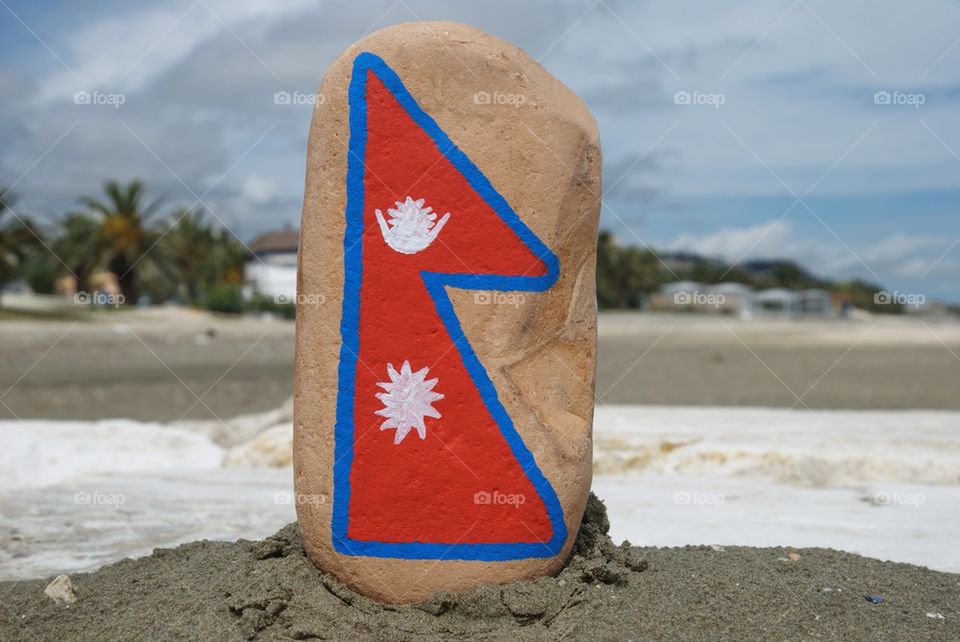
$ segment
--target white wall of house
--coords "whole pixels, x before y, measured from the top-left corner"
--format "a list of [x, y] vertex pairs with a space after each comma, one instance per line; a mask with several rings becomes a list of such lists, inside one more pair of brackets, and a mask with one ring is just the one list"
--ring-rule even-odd
[[258, 294], [290, 302], [294, 302], [296, 296], [297, 274], [297, 257], [295, 253], [266, 255], [250, 260], [245, 266], [245, 277], [250, 294]]

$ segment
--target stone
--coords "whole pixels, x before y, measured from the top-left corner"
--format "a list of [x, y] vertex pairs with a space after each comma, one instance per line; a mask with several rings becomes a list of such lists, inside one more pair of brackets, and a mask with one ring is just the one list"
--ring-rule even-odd
[[469, 26], [442, 22], [422, 22], [383, 29], [355, 43], [331, 65], [317, 93], [309, 137], [299, 266], [293, 457], [296, 496], [298, 519], [306, 551], [314, 563], [352, 589], [386, 603], [418, 602], [435, 593], [558, 573], [572, 548], [590, 490], [596, 339], [595, 270], [601, 163], [598, 133], [590, 112], [579, 98], [519, 48]]
[[77, 598], [71, 581], [69, 576], [65, 574], [61, 574], [48, 584], [44, 590], [44, 594], [51, 598], [58, 604], [64, 604], [71, 605], [77, 603]]

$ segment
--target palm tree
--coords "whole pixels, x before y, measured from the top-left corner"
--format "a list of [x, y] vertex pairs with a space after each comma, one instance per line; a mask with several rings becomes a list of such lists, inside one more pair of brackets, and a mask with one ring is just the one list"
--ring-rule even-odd
[[12, 207], [17, 197], [10, 189], [0, 188], [0, 293], [5, 284], [12, 280], [17, 274], [19, 267], [31, 250], [39, 243], [40, 231], [33, 223], [28, 220], [15, 215], [15, 220], [8, 222], [4, 220], [7, 213], [13, 213]]
[[244, 265], [248, 257], [249, 252], [224, 229], [212, 224], [203, 210], [181, 210], [172, 214], [175, 222], [171, 230], [167, 233], [159, 247], [159, 255], [170, 276], [176, 280], [180, 294], [193, 303], [200, 303], [210, 288], [221, 285], [238, 285], [242, 283]]
[[639, 307], [645, 295], [653, 291], [663, 280], [661, 264], [656, 254], [649, 250], [641, 250], [631, 246], [619, 246], [610, 232], [602, 231], [598, 235], [597, 254], [597, 291], [598, 303], [601, 308], [634, 308]]
[[200, 300], [208, 284], [212, 281], [210, 268], [212, 261], [211, 253], [215, 239], [214, 231], [202, 210], [180, 210], [173, 215], [176, 221], [173, 227], [165, 237], [161, 248], [164, 264], [170, 268], [171, 275], [176, 281], [178, 288], [187, 301], [196, 302]]
[[89, 277], [100, 267], [100, 258], [99, 254], [101, 225], [96, 219], [86, 213], [74, 212], [66, 215], [60, 222], [60, 233], [53, 243], [53, 250], [67, 268], [77, 280], [76, 286], [78, 290], [87, 290]]
[[137, 267], [154, 245], [158, 237], [157, 233], [148, 227], [148, 219], [158, 210], [160, 199], [145, 204], [145, 185], [139, 180], [134, 180], [124, 185], [112, 180], [107, 182], [104, 189], [107, 199], [102, 201], [89, 197], [82, 198], [80, 202], [99, 218], [99, 244], [98, 253], [107, 269], [115, 274], [120, 288], [127, 302], [136, 303], [138, 295]]

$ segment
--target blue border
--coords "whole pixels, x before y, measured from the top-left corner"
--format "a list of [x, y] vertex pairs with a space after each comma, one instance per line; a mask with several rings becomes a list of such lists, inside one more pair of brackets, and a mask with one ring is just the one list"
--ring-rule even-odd
[[[350, 133], [347, 175], [346, 226], [344, 241], [344, 296], [340, 329], [341, 339], [335, 431], [332, 536], [335, 549], [342, 554], [411, 559], [449, 559], [497, 561], [556, 556], [561, 550], [568, 536], [560, 503], [553, 487], [539, 469], [500, 401], [493, 383], [465, 336], [445, 287], [506, 291], [545, 291], [557, 281], [559, 274], [559, 259], [523, 222], [483, 174], [420, 107], [394, 71], [381, 58], [365, 51], [355, 58], [348, 94]], [[348, 512], [350, 496], [350, 475], [353, 459], [354, 393], [359, 344], [359, 307], [361, 288], [365, 158], [367, 131], [366, 87], [368, 71], [373, 71], [409, 115], [430, 137], [437, 147], [462, 174], [471, 186], [525, 244], [548, 268], [544, 276], [516, 276], [421, 272], [421, 276], [442, 320], [486, 406], [516, 458], [544, 503], [554, 533], [548, 542], [486, 543], [443, 543], [411, 542], [397, 543], [356, 540], [348, 537]]]

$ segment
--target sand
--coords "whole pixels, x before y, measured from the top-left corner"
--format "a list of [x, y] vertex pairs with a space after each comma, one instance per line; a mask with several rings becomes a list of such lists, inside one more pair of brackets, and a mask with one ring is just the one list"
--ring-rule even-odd
[[277, 318], [225, 317], [192, 310], [159, 308], [99, 313], [79, 320], [0, 320], [0, 418], [84, 419], [125, 418], [148, 421], [224, 418], [276, 408], [291, 395], [293, 378], [294, 328], [292, 321]]
[[461, 594], [438, 594], [422, 604], [385, 606], [358, 595], [314, 568], [304, 555], [295, 523], [261, 542], [195, 542], [172, 549], [157, 549], [151, 557], [123, 561], [71, 579], [78, 598], [74, 605], [60, 605], [42, 593], [49, 579], [0, 584], [0, 640], [73, 640], [242, 639], [460, 640], [629, 639], [661, 640], [826, 639], [876, 640], [957, 639], [960, 635], [960, 576], [909, 565], [883, 562], [826, 549], [800, 549], [723, 547], [641, 548], [624, 543], [616, 547], [607, 535], [609, 524], [603, 504], [592, 496], [572, 557], [558, 577], [476, 588]]
[[[260, 542], [195, 542], [72, 576], [79, 602], [60, 607], [42, 593], [51, 579], [0, 583], [0, 640], [125, 639], [785, 639], [960, 639], [960, 575], [819, 548], [689, 546], [681, 548], [617, 547], [606, 537], [602, 509], [594, 502], [575, 557], [558, 577], [437, 597], [420, 606], [384, 607], [356, 595], [314, 569], [304, 557], [295, 524]], [[610, 402], [735, 405], [853, 409], [960, 409], [956, 384], [960, 371], [960, 325], [913, 319], [826, 321], [738, 320], [627, 314], [600, 315], [600, 409], [624, 414]], [[200, 313], [154, 310], [123, 312], [81, 322], [3, 321], [0, 326], [1, 417], [89, 419], [124, 417], [148, 421], [224, 418], [277, 408], [288, 397], [292, 378], [293, 332], [290, 322], [268, 319], [223, 319]], [[868, 463], [868, 468], [885, 472], [883, 480], [839, 490], [799, 488], [770, 494], [768, 512], [780, 520], [761, 543], [841, 542], [826, 534], [850, 529], [852, 515], [834, 495], [846, 493], [850, 502], [891, 490], [923, 494], [924, 507], [863, 503], [861, 522], [891, 521], [909, 531], [911, 522], [935, 520], [941, 497], [953, 502], [949, 479], [942, 493], [890, 483], [890, 462]], [[718, 522], [740, 532], [772, 528], [754, 515], [764, 509], [751, 486], [713, 485], [698, 478], [646, 491], [664, 499], [634, 514], [637, 481], [606, 484], [620, 524], [649, 524], [645, 544], [688, 542], [675, 533]], [[116, 531], [131, 532], [125, 522], [149, 513], [153, 520], [134, 521], [143, 547], [178, 539], [154, 537], [157, 503], [146, 490], [138, 495], [132, 478], [119, 491], [131, 494]], [[693, 507], [677, 506], [677, 490], [721, 493], [729, 501], [711, 522]], [[211, 477], [211, 484], [231, 484], [275, 509], [284, 478], [257, 492], [246, 477]], [[784, 516], [802, 491], [821, 518], [809, 527], [821, 537], [796, 537], [805, 530]], [[906, 532], [864, 529], [858, 536], [892, 541], [891, 556], [917, 544]], [[41, 555], [48, 560], [66, 559], [84, 547], [64, 538]], [[85, 528], [105, 522], [94, 512], [53, 538], [84, 537]], [[620, 445], [599, 463], [619, 470], [627, 453]], [[237, 525], [254, 522], [243, 507], [222, 507]], [[49, 504], [69, 500], [77, 489], [64, 487], [46, 497]], [[168, 509], [189, 513], [192, 504], [167, 496]], [[664, 465], [675, 466], [683, 448], [663, 452]], [[828, 468], [834, 475], [860, 469], [849, 463]], [[728, 438], [732, 433], [713, 417], [709, 424]], [[741, 494], [753, 512], [733, 510]], [[928, 546], [953, 546], [947, 535]], [[94, 481], [80, 490], [110, 490]], [[225, 436], [216, 430], [209, 434], [222, 447]], [[13, 551], [27, 546], [15, 532]], [[282, 524], [283, 516], [249, 538]], [[824, 469], [804, 465], [810, 475]], [[932, 532], [913, 528], [924, 539]]]
[[960, 396], [956, 393], [960, 379], [960, 325], [957, 321], [879, 315], [861, 319], [753, 319], [625, 313], [610, 313], [600, 316], [597, 394], [600, 402], [667, 405], [716, 405], [879, 410], [906, 409], [960, 409]]
[[[956, 394], [960, 371], [960, 322], [885, 316], [859, 320], [781, 320], [607, 312], [599, 316], [598, 395], [599, 403], [792, 407], [820, 409], [960, 409], [960, 395]], [[196, 311], [152, 309], [105, 313], [81, 322], [7, 320], [0, 322], [1, 418], [92, 419], [119, 417], [148, 421], [224, 418], [276, 408], [290, 396], [293, 378], [294, 331], [292, 322], [280, 319], [227, 318]]]

